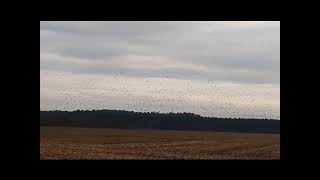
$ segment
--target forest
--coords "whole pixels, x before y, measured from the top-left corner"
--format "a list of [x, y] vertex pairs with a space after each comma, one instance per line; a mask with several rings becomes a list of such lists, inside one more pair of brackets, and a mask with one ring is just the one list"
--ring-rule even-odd
[[262, 133], [274, 133], [276, 134], [280, 133], [280, 120], [270, 119], [255, 119], [233, 118], [204, 117], [191, 113], [169, 113], [147, 112], [146, 113], [120, 110], [78, 110], [76, 111], [40, 111], [40, 126], [51, 126], [74, 127], [99, 128], [109, 128], [132, 129], [156, 129], [179, 130], [204, 131], [233, 132]]

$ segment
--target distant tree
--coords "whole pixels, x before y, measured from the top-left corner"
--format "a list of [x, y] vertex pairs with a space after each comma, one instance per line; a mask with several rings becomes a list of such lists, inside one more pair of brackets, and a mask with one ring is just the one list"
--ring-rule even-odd
[[102, 110], [84, 111], [78, 110], [73, 112], [61, 111], [40, 111], [40, 126], [67, 126], [84, 127], [107, 128], [121, 128], [132, 129], [136, 128], [159, 129], [188, 130], [218, 131], [245, 132], [277, 133], [280, 133], [280, 120], [264, 119], [249, 119], [239, 118], [235, 119], [229, 118], [203, 117], [190, 113], [170, 113], [166, 114], [157, 112], [151, 112], [145, 113], [128, 111], [110, 110]]

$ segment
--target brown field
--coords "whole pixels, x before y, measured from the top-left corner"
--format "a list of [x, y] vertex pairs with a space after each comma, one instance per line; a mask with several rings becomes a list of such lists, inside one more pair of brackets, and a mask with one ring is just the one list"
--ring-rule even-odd
[[113, 129], [77, 128], [40, 127], [40, 159], [280, 159], [280, 134], [258, 134], [236, 133], [186, 131], [158, 130], [135, 130]]

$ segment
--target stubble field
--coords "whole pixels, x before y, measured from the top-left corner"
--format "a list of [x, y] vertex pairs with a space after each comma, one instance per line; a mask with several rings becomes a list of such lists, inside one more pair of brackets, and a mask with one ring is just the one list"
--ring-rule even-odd
[[265, 134], [214, 132], [184, 131], [160, 130], [137, 130], [85, 128], [53, 127], [40, 127], [40, 160], [49, 159], [137, 159], [141, 160], [146, 159], [236, 159], [280, 159], [280, 134]]

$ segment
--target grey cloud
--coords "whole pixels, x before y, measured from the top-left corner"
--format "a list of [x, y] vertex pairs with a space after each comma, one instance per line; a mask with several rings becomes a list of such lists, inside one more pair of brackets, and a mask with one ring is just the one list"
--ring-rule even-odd
[[123, 64], [120, 66], [107, 63], [116, 57], [123, 56], [137, 55], [153, 57], [154, 56], [166, 56], [181, 64], [188, 63], [204, 66], [213, 71], [211, 72], [204, 72], [200, 70], [191, 70], [184, 67], [166, 68], [167, 72], [181, 78], [189, 78], [215, 79], [248, 83], [279, 83], [280, 77], [280, 23], [276, 22], [258, 23], [259, 24], [246, 23], [242, 24], [238, 23], [214, 22], [40, 22], [40, 52], [46, 52], [58, 54], [62, 57], [72, 57], [81, 60], [91, 61], [98, 60], [103, 60], [107, 64], [102, 66], [95, 66], [94, 62], [91, 69], [80, 63], [70, 62], [57, 62], [51, 61], [42, 63], [40, 68], [47, 69], [52, 69], [68, 71], [73, 71], [76, 73], [112, 73], [116, 74], [123, 70], [127, 75], [142, 76], [159, 76], [164, 69], [132, 69], [129, 65]]
[[83, 59], [89, 59], [91, 60], [105, 58], [107, 61], [108, 57], [119, 56], [127, 53], [127, 50], [108, 46], [102, 46], [90, 44], [90, 47], [87, 47], [86, 43], [81, 45], [73, 45], [75, 46], [65, 48], [60, 51], [59, 50], [60, 55], [68, 56]]
[[242, 69], [238, 67], [234, 68], [229, 67], [225, 68], [221, 66], [222, 67], [216, 67], [208, 68], [209, 72], [190, 69], [187, 69], [183, 67], [174, 67], [154, 69], [140, 68], [130, 68], [130, 66], [123, 66], [108, 64], [95, 64], [94, 62], [90, 63], [84, 63], [68, 61], [64, 61], [60, 63], [56, 63], [56, 60], [48, 58], [48, 61], [40, 64], [40, 68], [43, 69], [68, 72], [90, 74], [99, 74], [116, 75], [120, 74], [129, 76], [142, 77], [165, 77], [182, 79], [197, 80], [214, 80], [234, 82], [259, 84], [264, 83], [279, 83], [279, 73], [262, 69], [251, 69], [247, 67], [247, 69]]
[[[278, 91], [280, 87], [280, 22], [148, 22], [120, 22], [40, 22], [40, 71], [41, 75], [40, 96], [40, 109], [73, 109], [102, 108], [129, 109], [140, 110], [138, 106], [134, 105], [128, 108], [128, 102], [135, 104], [143, 101], [148, 111], [170, 111], [172, 107], [177, 111], [185, 111], [199, 113], [203, 115], [212, 115], [224, 117], [229, 116], [231, 111], [238, 111], [239, 116], [250, 117], [260, 117], [264, 114], [270, 117], [280, 117], [279, 105], [280, 100]], [[172, 90], [180, 86], [182, 92], [189, 95], [188, 89], [182, 85], [183, 80], [188, 80], [192, 87], [202, 92], [210, 92], [212, 100], [207, 104], [193, 99], [187, 96], [184, 103], [180, 102], [179, 97], [172, 96]], [[147, 94], [136, 90], [154, 90], [155, 86], [142, 88], [144, 81], [151, 77], [156, 85], [169, 79], [178, 84], [170, 84], [167, 91], [160, 92], [162, 96], [172, 97], [172, 102], [165, 98], [161, 103], [156, 95], [151, 97]], [[221, 106], [226, 106], [218, 99], [225, 99], [228, 104], [231, 95], [240, 95], [245, 89], [258, 89], [260, 93], [250, 94], [254, 97], [247, 105], [241, 100], [234, 100], [235, 105], [227, 104], [226, 108], [221, 110]], [[231, 83], [236, 87], [228, 87], [222, 92], [210, 88], [208, 81], [217, 81], [226, 85]], [[129, 87], [127, 82], [116, 81], [110, 84], [108, 77], [119, 77], [122, 76], [134, 83]], [[116, 92], [112, 97], [105, 91], [120, 86], [126, 87], [120, 92]], [[105, 84], [104, 88], [92, 86], [91, 83]], [[212, 109], [206, 112], [200, 109], [201, 105]], [[87, 92], [86, 88], [91, 88], [92, 92]], [[69, 90], [69, 94], [65, 94], [65, 89]], [[267, 95], [271, 89], [273, 94]], [[238, 85], [244, 88], [239, 90]]]
[[66, 22], [40, 22], [40, 30], [46, 30], [53, 31], [59, 33], [78, 35], [85, 36], [85, 35], [98, 37], [102, 37], [106, 39], [117, 40], [125, 39], [127, 40], [144, 37], [151, 37], [155, 35], [164, 35], [171, 31], [175, 31], [175, 30], [183, 28], [185, 23], [181, 22], [175, 23], [177, 22], [162, 22], [150, 21], [146, 22], [140, 21], [129, 21], [125, 22], [121, 21], [99, 22], [79, 22], [70, 21]]

